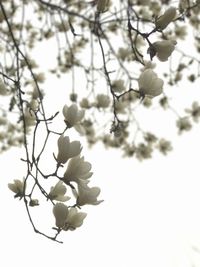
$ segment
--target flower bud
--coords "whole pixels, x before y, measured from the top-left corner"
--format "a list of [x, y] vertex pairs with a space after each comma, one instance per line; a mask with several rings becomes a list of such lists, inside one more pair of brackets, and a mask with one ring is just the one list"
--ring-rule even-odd
[[158, 18], [155, 23], [156, 24], [156, 28], [160, 29], [161, 30], [165, 29], [171, 21], [175, 18], [176, 14], [176, 9], [177, 8], [171, 7], [165, 11], [163, 15]]

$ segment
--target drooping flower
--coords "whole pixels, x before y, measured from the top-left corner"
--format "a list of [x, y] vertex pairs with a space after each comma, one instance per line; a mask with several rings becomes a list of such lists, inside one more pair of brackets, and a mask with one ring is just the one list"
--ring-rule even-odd
[[64, 175], [63, 181], [66, 182], [74, 181], [75, 182], [79, 184], [80, 180], [86, 180], [91, 177], [93, 173], [91, 172], [90, 171], [92, 166], [91, 165], [89, 162], [84, 161], [84, 157], [83, 157], [78, 156], [73, 158], [69, 161], [67, 169]]
[[84, 116], [84, 110], [78, 110], [78, 108], [76, 104], [72, 104], [72, 105], [68, 107], [67, 105], [64, 105], [63, 110], [63, 114], [65, 118], [65, 121], [68, 127], [72, 127], [80, 123]]
[[87, 215], [86, 213], [82, 212], [78, 212], [77, 208], [73, 207], [69, 210], [67, 218], [65, 222], [65, 226], [64, 226], [63, 230], [71, 230], [71, 231], [76, 229], [76, 228], [81, 226], [83, 223], [83, 221]]
[[159, 28], [157, 29], [162, 30], [166, 28], [169, 24], [174, 19], [176, 15], [176, 9], [175, 7], [171, 7], [165, 11], [163, 15], [162, 15], [156, 20], [155, 25], [156, 23], [156, 28]]
[[53, 208], [53, 213], [55, 217], [56, 222], [55, 223], [58, 228], [63, 228], [65, 225], [66, 220], [69, 212], [68, 208], [65, 204], [61, 203], [56, 203]]
[[172, 40], [164, 40], [162, 41], [158, 41], [153, 43], [152, 46], [155, 51], [156, 55], [160, 61], [167, 61], [169, 57], [170, 57], [175, 48], [175, 46], [177, 43], [176, 41]]
[[67, 193], [67, 188], [65, 186], [62, 181], [58, 181], [56, 185], [52, 187], [51, 188], [50, 192], [48, 196], [49, 199], [64, 202], [70, 199], [70, 197], [66, 196], [65, 195], [66, 191]]
[[21, 197], [19, 198], [23, 197], [25, 184], [24, 180], [22, 181], [21, 181], [17, 179], [16, 180], [15, 178], [14, 183], [9, 183], [8, 186], [9, 189], [16, 194], [15, 197]]
[[57, 227], [62, 229], [66, 231], [69, 230], [74, 230], [78, 227], [79, 227], [83, 224], [83, 220], [84, 220], [87, 214], [83, 212], [78, 212], [76, 208], [73, 207], [69, 209], [65, 204], [61, 203], [56, 203], [53, 208], [53, 213], [55, 217], [56, 221], [55, 223]]
[[151, 69], [145, 69], [141, 74], [138, 80], [139, 90], [140, 91], [142, 95], [148, 95], [152, 97], [153, 97], [157, 96], [161, 94], [163, 90], [163, 85], [164, 83], [162, 79], [158, 78], [157, 74]]
[[76, 141], [70, 142], [70, 140], [68, 136], [65, 136], [61, 135], [58, 139], [58, 143], [57, 141], [58, 147], [58, 154], [56, 159], [58, 163], [66, 163], [69, 158], [72, 158], [80, 154], [82, 149], [81, 145], [79, 141]]
[[97, 200], [98, 195], [99, 197], [100, 192], [100, 188], [96, 187], [88, 187], [87, 183], [82, 183], [78, 185], [78, 190], [77, 205], [82, 206], [87, 204], [90, 205], [96, 205], [100, 204], [103, 200]]

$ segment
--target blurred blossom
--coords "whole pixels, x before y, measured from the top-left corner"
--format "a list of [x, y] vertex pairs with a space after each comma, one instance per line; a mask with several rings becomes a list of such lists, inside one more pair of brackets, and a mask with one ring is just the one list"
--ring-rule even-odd
[[189, 113], [194, 121], [194, 122], [198, 122], [199, 121], [200, 113], [200, 107], [199, 103], [195, 101], [194, 103], [193, 101], [192, 108], [190, 109], [185, 109], [186, 112]]
[[161, 140], [160, 138], [158, 145], [158, 149], [162, 154], [167, 155], [168, 152], [172, 150], [172, 147], [170, 142], [162, 138]]
[[6, 86], [4, 82], [0, 79], [0, 95], [5, 96], [9, 94], [9, 93]]
[[36, 122], [36, 118], [35, 114], [31, 109], [27, 108], [26, 108], [24, 112], [24, 116], [25, 126], [27, 127], [34, 126]]
[[109, 107], [110, 101], [110, 99], [108, 95], [102, 94], [98, 94], [96, 97], [96, 102], [97, 100], [96, 106], [99, 108], [105, 108]]
[[100, 12], [104, 12], [108, 9], [109, 5], [109, 0], [97, 0], [97, 11]]
[[140, 143], [136, 148], [136, 157], [140, 160], [151, 158], [152, 151], [153, 151], [151, 146], [149, 144], [147, 145], [143, 143]]
[[121, 79], [117, 79], [119, 80], [114, 80], [112, 83], [112, 90], [116, 92], [120, 93], [126, 90], [124, 83], [125, 82]]
[[181, 133], [184, 131], [189, 131], [192, 127], [192, 125], [189, 119], [190, 118], [184, 117], [179, 119], [178, 119], [176, 123], [177, 126], [180, 134]]

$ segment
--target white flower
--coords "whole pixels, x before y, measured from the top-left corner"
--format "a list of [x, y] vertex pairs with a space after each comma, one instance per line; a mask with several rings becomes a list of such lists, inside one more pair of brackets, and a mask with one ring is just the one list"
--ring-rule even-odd
[[96, 98], [97, 101], [96, 106], [99, 108], [106, 108], [108, 107], [110, 103], [110, 99], [108, 95], [102, 94], [98, 94]]
[[175, 48], [175, 46], [177, 43], [176, 41], [172, 40], [162, 40], [164, 41], [159, 41], [155, 42], [152, 44], [153, 48], [154, 49], [157, 56], [160, 61], [167, 61], [169, 56], [171, 56], [171, 55]]
[[80, 122], [84, 116], [84, 110], [78, 110], [78, 108], [76, 104], [72, 104], [72, 105], [68, 107], [67, 105], [64, 105], [63, 110], [63, 114], [65, 118], [65, 121], [68, 127], [72, 127], [77, 124], [80, 123]]
[[100, 188], [96, 187], [93, 187], [91, 188], [87, 186], [87, 183], [81, 183], [80, 185], [79, 183], [78, 190], [77, 205], [82, 206], [88, 204], [92, 205], [96, 205], [100, 204], [103, 200], [97, 200], [98, 195], [99, 197], [100, 192]]
[[8, 91], [5, 84], [4, 83], [0, 78], [0, 95], [4, 96], [8, 95]]
[[68, 230], [74, 230], [78, 227], [79, 227], [83, 224], [83, 220], [84, 220], [87, 214], [83, 212], [78, 212], [76, 208], [74, 208], [68, 209], [68, 207], [62, 203], [56, 203], [53, 208], [53, 213], [55, 217], [56, 221], [56, 225], [57, 227], [67, 231]]
[[68, 207], [62, 203], [56, 203], [53, 208], [53, 213], [55, 217], [56, 221], [56, 223], [55, 223], [58, 228], [63, 228], [65, 224], [69, 211], [68, 212]]
[[22, 197], [24, 192], [24, 188], [25, 184], [23, 179], [23, 181], [21, 181], [17, 179], [16, 180], [15, 178], [14, 183], [10, 183], [8, 184], [8, 188], [15, 193], [16, 193], [16, 197]]
[[143, 95], [148, 95], [152, 97], [153, 97], [157, 96], [161, 94], [163, 90], [163, 83], [164, 83], [162, 79], [158, 78], [157, 74], [151, 69], [147, 69], [142, 72], [138, 80], [139, 90]]
[[165, 29], [171, 21], [175, 18], [176, 14], [176, 9], [175, 7], [171, 7], [165, 11], [163, 15], [158, 18], [155, 23], [156, 24], [156, 28], [160, 29], [161, 30]]
[[57, 159], [56, 157], [57, 162], [65, 164], [69, 158], [72, 158], [79, 155], [82, 149], [81, 145], [79, 141], [76, 141], [70, 142], [70, 140], [68, 136], [65, 136], [61, 135], [58, 139], [58, 143], [57, 141], [58, 147], [58, 152]]
[[63, 230], [74, 230], [78, 227], [80, 227], [83, 223], [83, 221], [87, 215], [86, 213], [82, 212], [78, 212], [76, 208], [72, 207], [69, 211], [67, 218], [65, 222], [65, 226], [64, 226]]
[[62, 181], [58, 181], [58, 182], [55, 186], [51, 187], [50, 194], [49, 192], [48, 198], [52, 200], [56, 200], [59, 201], [64, 202], [70, 199], [70, 197], [66, 196], [65, 195], [65, 194], [67, 190], [65, 186]]
[[92, 166], [91, 165], [89, 162], [84, 161], [84, 157], [83, 157], [78, 156], [73, 158], [69, 161], [67, 169], [64, 175], [63, 181], [66, 182], [74, 181], [75, 182], [79, 183], [81, 178], [81, 180], [85, 180], [91, 177], [93, 173], [91, 172], [90, 171]]

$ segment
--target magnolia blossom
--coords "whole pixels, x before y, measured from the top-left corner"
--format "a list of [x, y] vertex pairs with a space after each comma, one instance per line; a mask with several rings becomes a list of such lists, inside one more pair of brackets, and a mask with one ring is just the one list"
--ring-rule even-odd
[[78, 108], [76, 104], [72, 104], [72, 105], [68, 107], [67, 105], [64, 105], [63, 110], [63, 114], [65, 118], [65, 121], [68, 127], [72, 127], [77, 124], [79, 124], [82, 119], [83, 119], [84, 115], [84, 110], [78, 110]]
[[176, 15], [176, 9], [175, 7], [171, 7], [165, 11], [163, 15], [158, 18], [155, 23], [157, 28], [161, 30], [165, 29], [168, 25], [175, 17]]
[[62, 203], [56, 203], [53, 208], [53, 213], [55, 217], [56, 221], [56, 225], [58, 228], [62, 228], [64, 230], [74, 230], [78, 227], [80, 227], [83, 223], [83, 221], [87, 214], [82, 212], [78, 212], [76, 208], [74, 208], [68, 209], [68, 207]]
[[91, 187], [93, 188], [88, 187], [87, 183], [83, 183], [79, 184], [78, 188], [77, 205], [82, 206], [88, 204], [92, 205], [96, 205], [100, 204], [103, 200], [97, 200], [98, 195], [99, 197], [100, 192], [100, 188], [96, 187]]
[[175, 48], [175, 46], [177, 43], [176, 41], [172, 40], [164, 40], [162, 41], [158, 41], [153, 43], [152, 46], [155, 51], [155, 52], [157, 56], [160, 61], [167, 61], [168, 59], [168, 57], [170, 57]]
[[55, 186], [51, 187], [50, 194], [49, 192], [48, 198], [52, 200], [56, 200], [59, 201], [64, 202], [70, 199], [70, 197], [66, 196], [65, 195], [65, 194], [67, 190], [65, 186], [62, 181], [58, 181], [58, 182]]
[[163, 83], [164, 83], [162, 79], [158, 78], [157, 74], [151, 69], [145, 69], [141, 74], [138, 80], [139, 90], [140, 91], [142, 95], [148, 95], [152, 97], [153, 97], [157, 96], [161, 94], [163, 90]]
[[76, 208], [74, 207], [73, 207], [69, 210], [67, 218], [65, 222], [65, 226], [64, 226], [63, 230], [74, 230], [78, 227], [80, 227], [83, 223], [83, 221], [87, 215], [86, 213], [82, 212], [78, 212]]
[[63, 178], [64, 182], [68, 182], [73, 181], [78, 183], [79, 185], [80, 181], [81, 180], [86, 180], [91, 177], [93, 173], [91, 172], [90, 171], [92, 166], [91, 165], [89, 162], [84, 161], [84, 157], [83, 157], [78, 156], [73, 158], [69, 161], [68, 166]]
[[21, 181], [17, 179], [16, 180], [15, 178], [14, 183], [10, 183], [8, 184], [8, 188], [15, 193], [16, 193], [16, 197], [22, 197], [24, 192], [24, 189], [25, 185], [24, 181], [25, 180]]
[[58, 147], [58, 152], [57, 159], [56, 157], [57, 162], [65, 164], [69, 158], [72, 158], [79, 155], [80, 154], [82, 149], [81, 145], [79, 141], [76, 141], [70, 142], [70, 140], [68, 136], [65, 136], [61, 135], [58, 139], [58, 143], [57, 141]]
[[55, 217], [56, 221], [55, 223], [58, 228], [63, 228], [65, 225], [66, 220], [69, 212], [68, 209], [68, 207], [62, 203], [56, 203], [53, 208], [53, 213]]

